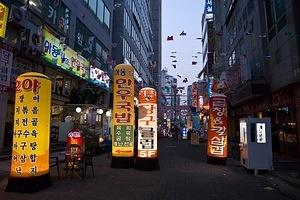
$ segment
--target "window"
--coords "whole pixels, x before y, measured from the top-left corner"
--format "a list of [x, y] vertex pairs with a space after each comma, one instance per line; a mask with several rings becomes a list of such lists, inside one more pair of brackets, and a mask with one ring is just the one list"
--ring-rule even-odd
[[100, 44], [96, 42], [96, 57], [99, 59], [101, 59], [102, 53], [102, 48]]
[[281, 16], [285, 14], [285, 5], [284, 0], [275, 0], [275, 5], [276, 17], [277, 21]]
[[269, 34], [269, 40], [272, 40], [277, 33], [285, 27], [287, 23], [285, 7], [285, 1], [283, 0], [266, 0], [266, 6], [267, 22]]
[[267, 20], [268, 28], [271, 29], [271, 28], [275, 23], [275, 16], [273, 6], [273, 1], [271, 0], [267, 0], [266, 3], [266, 8]]
[[102, 0], [99, 0], [98, 2], [97, 13], [97, 17], [100, 21], [101, 22], [103, 23], [104, 19], [104, 4]]
[[89, 0], [89, 6], [94, 13], [96, 14], [97, 10], [97, 0]]
[[104, 14], [104, 23], [108, 26], [106, 27], [110, 28], [110, 13], [108, 9], [106, 8], [108, 7], [105, 7]]

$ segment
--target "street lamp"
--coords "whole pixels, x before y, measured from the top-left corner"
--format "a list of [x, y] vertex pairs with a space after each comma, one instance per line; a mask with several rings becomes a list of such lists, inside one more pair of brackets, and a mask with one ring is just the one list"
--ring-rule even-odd
[[109, 109], [107, 112], [106, 110], [106, 115], [107, 117], [111, 117], [111, 111]]
[[81, 112], [81, 108], [79, 107], [78, 107], [75, 109], [77, 113], [80, 113]]
[[102, 115], [104, 111], [102, 110], [104, 109], [97, 109], [97, 114], [101, 115], [101, 113]]

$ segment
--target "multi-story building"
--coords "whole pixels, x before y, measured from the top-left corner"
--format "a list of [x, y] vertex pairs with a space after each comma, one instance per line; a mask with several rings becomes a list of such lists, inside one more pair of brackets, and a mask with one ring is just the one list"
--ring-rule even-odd
[[162, 62], [161, 55], [162, 46], [161, 37], [161, 30], [162, 26], [161, 19], [161, 15], [162, 4], [161, 0], [150, 0], [151, 12], [152, 23], [153, 39], [153, 49], [152, 62], [152, 66], [151, 70], [153, 79], [154, 81], [154, 86], [157, 91], [158, 95], [158, 98], [161, 98], [161, 80], [160, 73], [162, 69], [161, 68], [161, 60]]
[[299, 7], [299, 2], [291, 0], [283, 1], [265, 0], [267, 1], [255, 1], [228, 0], [224, 1], [214, 1], [214, 5], [216, 37], [216, 59], [219, 65], [214, 65], [218, 78], [227, 80], [231, 91], [229, 95], [232, 113], [231, 133], [238, 135], [238, 119], [244, 117], [250, 116], [255, 117], [271, 117], [272, 126], [273, 150], [281, 154], [296, 155], [300, 153], [299, 138], [300, 133], [299, 114], [299, 82], [300, 78], [299, 67], [299, 54], [300, 50], [299, 39], [299, 14], [296, 12]]
[[136, 87], [136, 96], [138, 90], [143, 86], [154, 86], [154, 82], [152, 76], [152, 58], [154, 49], [153, 46], [153, 34], [151, 16], [151, 5], [149, 0], [115, 0], [114, 3], [113, 35], [113, 42], [117, 47], [112, 49], [112, 57], [116, 64], [125, 63], [130, 64], [134, 67], [135, 71], [135, 79], [137, 87]]
[[[198, 75], [199, 79], [203, 73], [204, 77], [208, 77], [212, 75], [213, 71], [214, 57], [214, 52], [215, 46], [214, 48], [215, 43], [214, 24], [214, 20], [212, 11], [212, 7], [205, 6], [204, 11], [201, 22], [202, 26], [202, 42], [203, 68], [199, 74]], [[207, 3], [211, 1], [206, 1], [206, 5]]]
[[[60, 0], [56, 1], [44, 0], [3, 0], [2, 3], [10, 10], [7, 23], [6, 36], [1, 42], [1, 47], [8, 46], [13, 56], [11, 64], [8, 68], [6, 75], [9, 78], [6, 84], [1, 83], [0, 124], [0, 150], [3, 146], [3, 142], [8, 145], [12, 141], [13, 127], [15, 78], [19, 75], [25, 72], [39, 72], [48, 76], [52, 82], [52, 96], [51, 103], [52, 107], [51, 120], [51, 138], [58, 139], [58, 133], [61, 126], [66, 123], [65, 117], [71, 118], [73, 122], [87, 125], [87, 120], [96, 109], [109, 109], [110, 105], [110, 86], [111, 70], [108, 64], [107, 59], [110, 54], [112, 45], [112, 36], [113, 2], [108, 0], [84, 0], [76, 1]], [[82, 106], [82, 112], [78, 115], [75, 111], [75, 106]], [[97, 122], [91, 124], [94, 128], [97, 127], [101, 130], [102, 126]]]

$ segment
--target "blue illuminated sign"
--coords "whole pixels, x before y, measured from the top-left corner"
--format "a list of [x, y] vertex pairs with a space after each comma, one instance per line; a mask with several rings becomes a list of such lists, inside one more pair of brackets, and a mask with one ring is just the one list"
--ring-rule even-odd
[[205, 6], [205, 10], [206, 14], [209, 14], [213, 13], [213, 1], [211, 0], [206, 0]]

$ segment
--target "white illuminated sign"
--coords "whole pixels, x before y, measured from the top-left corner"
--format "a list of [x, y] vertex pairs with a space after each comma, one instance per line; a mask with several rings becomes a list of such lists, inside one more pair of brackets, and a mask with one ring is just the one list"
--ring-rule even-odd
[[247, 144], [247, 126], [246, 122], [240, 122], [240, 142], [243, 144]]
[[98, 68], [94, 67], [91, 67], [90, 70], [90, 77], [94, 83], [101, 85], [107, 88], [109, 88], [110, 77], [107, 74], [107, 73]]
[[257, 139], [257, 143], [266, 143], [266, 132], [265, 123], [256, 123], [256, 127]]

